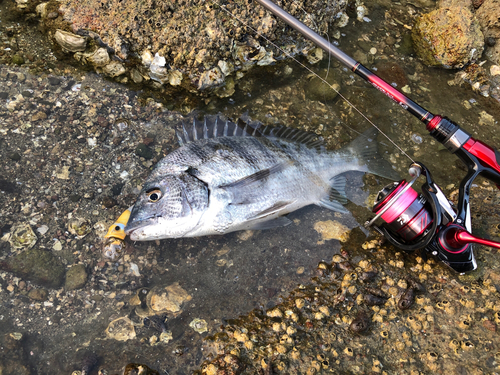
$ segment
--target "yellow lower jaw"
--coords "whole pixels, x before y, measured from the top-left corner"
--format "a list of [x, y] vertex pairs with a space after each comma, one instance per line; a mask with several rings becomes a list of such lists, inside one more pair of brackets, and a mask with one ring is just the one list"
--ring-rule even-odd
[[115, 223], [110, 226], [107, 233], [104, 237], [107, 238], [117, 238], [123, 240], [125, 239], [126, 235], [124, 230], [130, 217], [133, 206], [131, 206], [119, 216]]

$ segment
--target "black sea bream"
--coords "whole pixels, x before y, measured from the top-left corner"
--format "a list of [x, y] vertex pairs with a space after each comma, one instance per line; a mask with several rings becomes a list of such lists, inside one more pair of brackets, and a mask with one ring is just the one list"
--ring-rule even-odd
[[283, 216], [300, 208], [312, 204], [342, 212], [347, 212], [340, 202], [345, 201], [345, 177], [339, 175], [348, 171], [370, 172], [387, 178], [398, 179], [397, 173], [377, 154], [376, 129], [368, 131], [343, 148], [333, 152], [325, 150], [321, 137], [292, 128], [280, 127], [248, 126], [240, 120], [236, 123], [217, 119], [212, 123], [195, 121], [191, 130], [184, 128], [178, 135], [181, 147], [159, 161], [146, 181], [136, 202], [125, 230], [132, 240], [148, 240], [222, 234], [245, 229], [266, 229], [289, 224], [290, 220]]

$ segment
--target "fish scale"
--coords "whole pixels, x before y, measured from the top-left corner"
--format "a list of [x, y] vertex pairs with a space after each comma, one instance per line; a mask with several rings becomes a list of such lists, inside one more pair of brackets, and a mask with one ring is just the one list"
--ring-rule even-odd
[[327, 151], [318, 137], [314, 134], [287, 127], [266, 127], [242, 122], [223, 121], [218, 118], [213, 122], [206, 120], [202, 123], [195, 121], [190, 131], [185, 127], [178, 134], [181, 147], [163, 158], [155, 167], [146, 181], [136, 202], [125, 230], [132, 240], [146, 240], [221, 234], [247, 229], [267, 229], [289, 224], [290, 220], [283, 216], [307, 205], [314, 204], [337, 211], [346, 212], [340, 202], [345, 200], [345, 178], [339, 175], [348, 171], [358, 171], [369, 172], [393, 179], [399, 178], [392, 168], [377, 154], [376, 130], [370, 130], [339, 151]]

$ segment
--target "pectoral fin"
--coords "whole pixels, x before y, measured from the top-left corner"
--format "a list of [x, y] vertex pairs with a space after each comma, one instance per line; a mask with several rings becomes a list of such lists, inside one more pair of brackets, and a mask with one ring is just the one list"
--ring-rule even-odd
[[275, 219], [270, 220], [262, 222], [256, 223], [248, 228], [248, 229], [255, 230], [263, 230], [272, 229], [274, 228], [286, 226], [292, 223], [292, 221], [286, 217], [282, 216]]
[[227, 190], [230, 189], [240, 189], [248, 187], [265, 179], [266, 179], [273, 174], [281, 172], [287, 165], [289, 163], [284, 162], [273, 165], [272, 167], [260, 170], [250, 175], [244, 177], [231, 183], [223, 185], [219, 187]]
[[320, 200], [317, 204], [322, 207], [335, 211], [343, 213], [349, 212], [341, 205], [347, 203], [346, 192], [345, 194], [346, 178], [343, 176], [334, 176], [330, 181], [330, 188], [327, 195]]
[[258, 213], [252, 216], [247, 218], [248, 221], [262, 219], [268, 216], [279, 213], [281, 211], [286, 209], [286, 207], [294, 203], [296, 201], [280, 201], [278, 202], [266, 209], [261, 211]]

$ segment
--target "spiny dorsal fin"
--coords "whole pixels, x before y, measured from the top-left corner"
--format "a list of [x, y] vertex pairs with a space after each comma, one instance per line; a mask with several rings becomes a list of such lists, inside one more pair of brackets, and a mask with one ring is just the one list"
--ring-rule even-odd
[[246, 122], [239, 118], [236, 122], [229, 120], [222, 120], [218, 115], [213, 121], [206, 116], [202, 122], [195, 118], [192, 125], [188, 128], [183, 122], [182, 127], [182, 131], [175, 130], [180, 146], [201, 139], [206, 139], [222, 137], [247, 136], [272, 138], [281, 139], [303, 144], [311, 148], [318, 148], [323, 147], [323, 138], [315, 134], [297, 129], [283, 126], [265, 126], [259, 122]]

